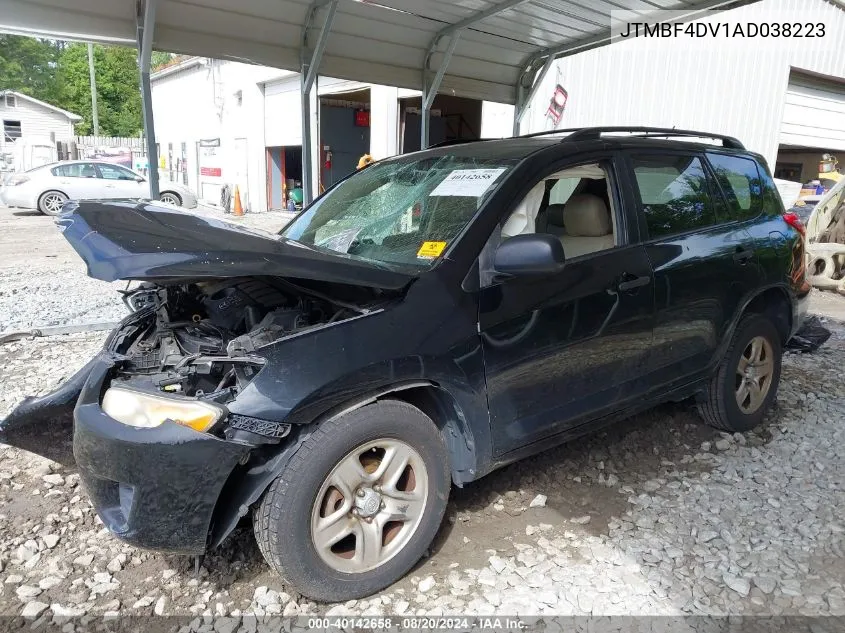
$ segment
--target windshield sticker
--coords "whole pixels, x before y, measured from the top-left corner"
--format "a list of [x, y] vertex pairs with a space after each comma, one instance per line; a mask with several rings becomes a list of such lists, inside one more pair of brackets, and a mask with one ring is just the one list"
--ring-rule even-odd
[[343, 253], [347, 253], [355, 239], [362, 229], [360, 228], [352, 228], [340, 232], [316, 244], [318, 246], [338, 252]]
[[478, 197], [482, 196], [505, 170], [505, 168], [493, 168], [489, 169], [461, 169], [452, 171], [430, 194], [430, 196], [445, 196]]
[[417, 258], [428, 259], [434, 259], [441, 255], [448, 243], [444, 241], [425, 241], [421, 246], [417, 254]]

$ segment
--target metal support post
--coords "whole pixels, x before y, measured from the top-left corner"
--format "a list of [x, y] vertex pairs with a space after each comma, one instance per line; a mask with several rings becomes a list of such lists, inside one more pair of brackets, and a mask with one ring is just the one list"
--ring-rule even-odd
[[137, 0], [136, 24], [137, 28], [136, 37], [139, 58], [140, 86], [142, 102], [142, 111], [148, 162], [148, 179], [150, 187], [150, 195], [152, 199], [157, 199], [159, 195], [158, 154], [153, 116], [150, 77], [150, 73], [152, 46], [157, 0]]
[[421, 134], [420, 145], [421, 149], [427, 148], [429, 143], [429, 135], [430, 113], [431, 108], [458, 42], [461, 30], [456, 30], [452, 34], [443, 58], [437, 71], [430, 84], [427, 83], [427, 70], [438, 43], [436, 40], [430, 48], [425, 61], [422, 78], [423, 86], [421, 122]]
[[[306, 23], [303, 28], [301, 54], [301, 112], [302, 134], [302, 174], [303, 206], [311, 203], [314, 198], [313, 183], [313, 152], [311, 126], [312, 90], [317, 76], [320, 63], [337, 9], [338, 0], [331, 0], [327, 2], [316, 2], [311, 5]], [[327, 4], [327, 12], [321, 29], [313, 50], [309, 52], [308, 45], [308, 30], [318, 9]]]
[[517, 87], [517, 100], [514, 112], [514, 118], [513, 135], [518, 136], [520, 132], [520, 125], [529, 107], [555, 60], [555, 56], [549, 55], [540, 71], [533, 80], [530, 89], [526, 92], [526, 87], [523, 82], [527, 75], [529, 77], [534, 66], [532, 61], [525, 74], [521, 75], [519, 83]]

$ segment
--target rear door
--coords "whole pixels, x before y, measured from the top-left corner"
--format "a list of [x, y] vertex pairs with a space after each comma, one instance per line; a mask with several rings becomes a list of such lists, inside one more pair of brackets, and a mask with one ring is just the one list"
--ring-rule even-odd
[[75, 163], [64, 163], [52, 168], [51, 172], [58, 180], [58, 188], [66, 193], [70, 199], [80, 200], [98, 198], [102, 197], [102, 190], [96, 169], [92, 162], [77, 162]]
[[[526, 195], [516, 203], [502, 231], [505, 240], [510, 227], [518, 225], [534, 233], [533, 218], [542, 217], [545, 207], [582, 204], [588, 195], [595, 206], [597, 198], [603, 198], [602, 186], [613, 217], [612, 235], [573, 239], [561, 221], [549, 216], [546, 230], [539, 221], [535, 232], [548, 232], [561, 238], [567, 262], [558, 274], [493, 281], [481, 290], [479, 322], [485, 365], [494, 449], [498, 456], [566, 431], [616, 409], [639, 396], [644, 389], [643, 377], [652, 339], [653, 289], [651, 270], [644, 248], [638, 242], [634, 212], [619, 191], [616, 162], [609, 157], [592, 161], [604, 170], [608, 178], [561, 178], [526, 184]], [[591, 194], [580, 194], [577, 202], [571, 194], [586, 185], [594, 187]], [[551, 173], [570, 166], [562, 165]]]
[[638, 198], [641, 230], [646, 237], [645, 249], [654, 271], [655, 313], [654, 344], [649, 361], [650, 383], [661, 388], [686, 382], [707, 370], [718, 359], [719, 349], [744, 298], [759, 283], [753, 241], [744, 224], [731, 217], [720, 189], [703, 153], [675, 151], [630, 151], [629, 172]]

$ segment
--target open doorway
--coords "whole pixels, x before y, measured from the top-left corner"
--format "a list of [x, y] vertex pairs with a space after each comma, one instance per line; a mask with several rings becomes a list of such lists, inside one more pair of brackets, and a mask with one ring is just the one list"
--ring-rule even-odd
[[[450, 140], [463, 139], [474, 140], [480, 138], [483, 102], [479, 100], [437, 94], [432, 105], [429, 130], [429, 144], [433, 145]], [[420, 150], [421, 118], [421, 96], [400, 99], [400, 154]]]
[[288, 146], [286, 147], [266, 147], [267, 173], [267, 201], [269, 209], [278, 210], [288, 209], [292, 200], [295, 207], [300, 209], [302, 201], [301, 189], [302, 185], [302, 146]]
[[359, 159], [365, 154], [370, 153], [370, 89], [359, 89], [358, 90], [320, 95], [320, 138], [321, 192], [356, 170]]

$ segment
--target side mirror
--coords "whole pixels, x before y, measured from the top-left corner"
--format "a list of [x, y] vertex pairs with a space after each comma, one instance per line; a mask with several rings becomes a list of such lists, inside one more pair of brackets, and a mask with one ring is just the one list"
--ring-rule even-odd
[[494, 259], [494, 270], [499, 273], [516, 276], [523, 276], [552, 274], [560, 271], [565, 263], [564, 251], [561, 242], [555, 237], [549, 234], [535, 233], [514, 236], [505, 240], [498, 246]]
[[139, 183], [144, 182], [147, 180], [142, 176], [139, 175], [134, 178], [134, 180]]

